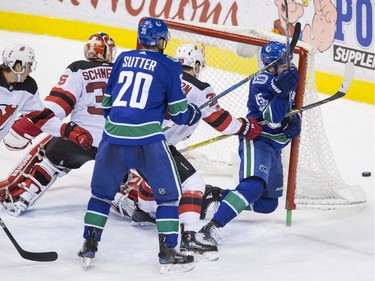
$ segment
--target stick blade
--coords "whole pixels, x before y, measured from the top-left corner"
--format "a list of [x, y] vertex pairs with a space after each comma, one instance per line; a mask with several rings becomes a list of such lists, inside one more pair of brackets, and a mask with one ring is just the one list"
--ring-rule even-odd
[[352, 80], [354, 76], [355, 66], [353, 62], [347, 62], [345, 66], [343, 80], [339, 91], [342, 92], [346, 93], [348, 90], [351, 84]]
[[20, 251], [20, 255], [25, 259], [33, 261], [42, 262], [49, 262], [57, 260], [58, 256], [59, 255], [55, 252], [36, 252]]

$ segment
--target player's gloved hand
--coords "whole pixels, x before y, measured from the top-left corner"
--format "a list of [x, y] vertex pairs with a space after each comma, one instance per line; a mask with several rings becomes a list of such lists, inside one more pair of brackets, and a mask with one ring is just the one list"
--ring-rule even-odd
[[247, 140], [251, 140], [257, 137], [262, 131], [262, 126], [260, 126], [255, 118], [251, 117], [247, 118], [238, 118], [238, 119], [242, 124], [241, 128], [240, 129], [236, 134], [236, 135], [240, 135], [244, 136]]
[[188, 108], [190, 112], [190, 116], [186, 124], [186, 125], [191, 126], [198, 122], [200, 119], [202, 115], [201, 111], [200, 110], [197, 105], [193, 104], [188, 104]]
[[65, 140], [69, 140], [79, 145], [85, 149], [87, 150], [91, 148], [92, 147], [93, 139], [91, 134], [85, 129], [81, 127], [74, 122], [71, 121], [71, 122], [63, 124], [60, 129], [61, 137]]
[[31, 143], [31, 140], [41, 133], [41, 129], [26, 117], [22, 117], [16, 121], [12, 126], [8, 134], [4, 137], [3, 141], [7, 149], [15, 151], [23, 150], [25, 148]]
[[299, 81], [299, 75], [297, 70], [296, 67], [292, 66], [290, 70], [283, 71], [283, 72], [271, 80], [271, 88], [274, 95], [280, 98], [284, 98], [285, 99], [289, 97], [289, 93], [292, 89], [293, 91], [297, 85]]
[[287, 138], [291, 139], [297, 136], [301, 133], [301, 118], [300, 114], [296, 114], [286, 118], [282, 121], [283, 132]]

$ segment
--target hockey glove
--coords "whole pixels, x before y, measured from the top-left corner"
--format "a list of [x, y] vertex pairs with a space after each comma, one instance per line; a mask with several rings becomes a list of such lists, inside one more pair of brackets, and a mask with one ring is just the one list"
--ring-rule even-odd
[[293, 91], [297, 85], [299, 81], [299, 75], [297, 70], [294, 66], [289, 70], [283, 71], [283, 72], [271, 80], [271, 88], [274, 95], [280, 98], [286, 99], [289, 97], [289, 93], [292, 89]]
[[63, 124], [60, 129], [61, 137], [65, 140], [69, 140], [77, 144], [87, 150], [91, 148], [92, 147], [93, 139], [91, 134], [86, 130], [78, 125], [74, 122], [71, 121], [71, 122]]
[[202, 114], [200, 110], [197, 105], [193, 104], [188, 104], [188, 108], [190, 112], [190, 117], [189, 117], [187, 122], [186, 125], [191, 126], [198, 122], [200, 119], [202, 115]]
[[299, 114], [295, 114], [290, 117], [286, 118], [282, 121], [283, 131], [283, 132], [287, 138], [291, 139], [297, 136], [301, 133], [301, 118]]
[[7, 149], [15, 151], [23, 150], [30, 144], [32, 139], [39, 135], [41, 132], [40, 128], [27, 118], [26, 117], [22, 117], [15, 122], [12, 126], [8, 134], [4, 137], [3, 141]]
[[262, 126], [260, 126], [255, 118], [251, 117], [247, 118], [238, 118], [238, 119], [242, 124], [241, 128], [240, 129], [236, 134], [236, 135], [240, 135], [244, 136], [247, 140], [251, 140], [257, 137], [262, 131]]

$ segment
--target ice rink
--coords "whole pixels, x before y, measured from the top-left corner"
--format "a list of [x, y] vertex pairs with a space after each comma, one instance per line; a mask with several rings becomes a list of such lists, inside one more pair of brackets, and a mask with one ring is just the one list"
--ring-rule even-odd
[[[213, 262], [198, 262], [192, 272], [167, 276], [159, 274], [157, 231], [153, 228], [139, 229], [130, 225], [129, 221], [112, 214], [107, 223], [97, 255], [89, 270], [83, 269], [81, 261], [76, 254], [82, 243], [83, 219], [90, 194], [90, 183], [93, 166], [92, 162], [62, 178], [58, 179], [48, 192], [25, 214], [17, 218], [9, 216], [0, 208], [0, 215], [13, 235], [26, 251], [56, 251], [59, 255], [58, 261], [47, 263], [33, 262], [22, 259], [3, 231], [0, 231], [0, 280], [9, 281], [21, 280], [36, 281], [51, 280], [55, 281], [150, 280], [188, 280], [299, 281], [374, 281], [374, 127], [374, 106], [342, 99], [322, 106], [324, 125], [338, 166], [343, 179], [349, 184], [360, 185], [367, 195], [368, 201], [366, 208], [337, 211], [316, 211], [298, 210], [293, 212], [293, 224], [290, 228], [285, 225], [284, 197], [280, 199], [279, 210], [266, 216], [245, 211], [222, 231], [223, 240], [219, 247], [220, 260]], [[62, 39], [45, 36], [0, 31], [0, 50], [11, 43], [22, 42], [34, 48], [38, 63], [36, 72], [31, 74], [38, 82], [42, 98], [48, 94], [65, 68], [73, 61], [83, 59], [83, 42]], [[0, 161], [1, 179], [7, 178], [9, 172], [26, 152], [9, 152], [0, 142]], [[202, 173], [206, 182], [224, 188], [233, 187], [230, 177]], [[361, 177], [362, 171], [372, 171], [372, 177]]]

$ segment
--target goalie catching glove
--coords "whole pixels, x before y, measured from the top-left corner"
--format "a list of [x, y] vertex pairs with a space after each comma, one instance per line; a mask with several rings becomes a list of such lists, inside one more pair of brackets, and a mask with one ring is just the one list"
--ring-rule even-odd
[[76, 124], [76, 123], [72, 121], [70, 122], [62, 125], [60, 130], [61, 136], [64, 140], [69, 140], [77, 144], [87, 150], [91, 149], [93, 141], [92, 135], [85, 129]]
[[22, 117], [16, 121], [12, 126], [8, 134], [4, 137], [3, 141], [7, 149], [15, 151], [23, 150], [30, 144], [32, 139], [33, 139], [41, 133], [41, 131], [39, 127], [35, 125], [32, 121], [25, 117]]
[[262, 126], [260, 126], [255, 118], [251, 117], [247, 118], [238, 118], [238, 119], [242, 124], [241, 128], [240, 129], [236, 134], [237, 135], [241, 135], [247, 139], [247, 140], [251, 140], [257, 137], [262, 131]]

